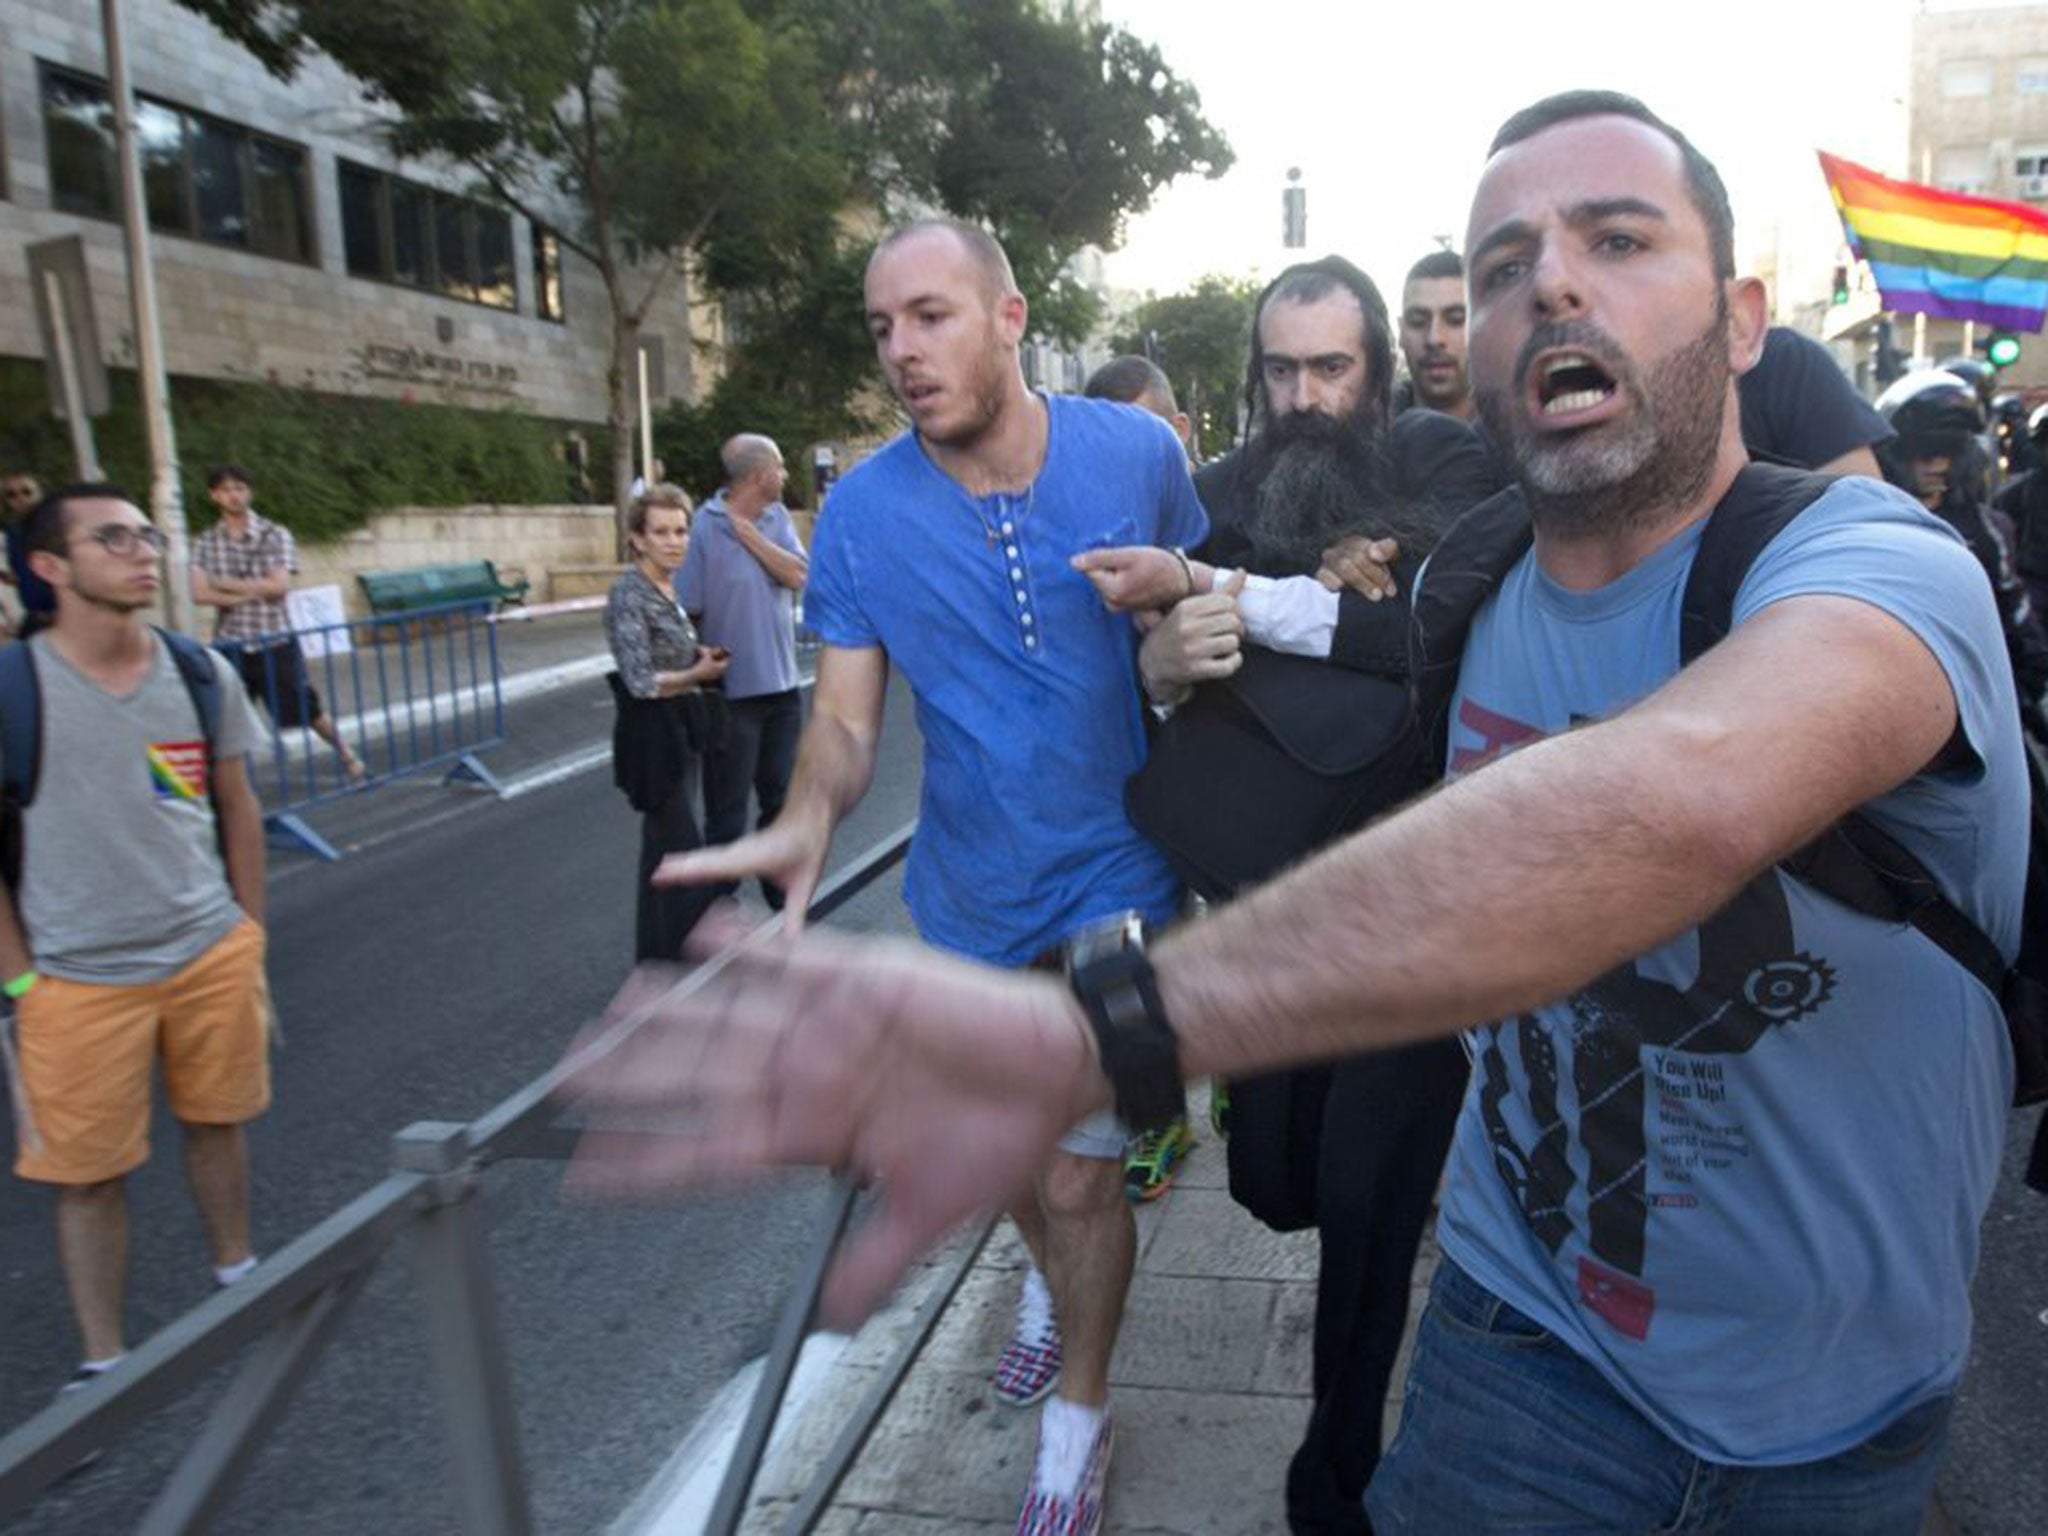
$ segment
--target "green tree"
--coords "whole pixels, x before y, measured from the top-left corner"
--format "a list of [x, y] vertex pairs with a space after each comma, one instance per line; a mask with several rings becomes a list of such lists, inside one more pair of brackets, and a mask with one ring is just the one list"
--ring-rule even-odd
[[[1184, 174], [1220, 175], [1232, 163], [1228, 143], [1201, 117], [1196, 92], [1166, 69], [1156, 50], [1115, 27], [1080, 23], [1026, 0], [747, 0], [767, 26], [796, 26], [812, 39], [857, 205], [886, 222], [934, 206], [988, 223], [1005, 243], [1028, 301], [1035, 333], [1072, 345], [1095, 333], [1101, 300], [1064, 269], [1082, 246], [1118, 244], [1126, 217], [1145, 209], [1162, 186]], [[737, 298], [728, 308], [744, 321], [727, 356], [727, 372], [710, 400], [669, 410], [657, 435], [673, 463], [687, 464], [692, 486], [716, 479], [715, 445], [734, 430], [770, 430], [793, 456], [806, 443], [861, 434], [880, 427], [871, 348], [860, 319], [860, 279], [870, 247], [848, 235], [801, 261], [752, 272], [734, 262], [707, 274]], [[808, 464], [795, 463], [798, 494], [805, 494]]]
[[693, 263], [718, 283], [773, 282], [830, 246], [833, 217], [848, 195], [848, 164], [828, 112], [810, 32], [796, 17], [756, 16], [737, 0], [404, 0], [386, 9], [344, 0], [186, 0], [287, 75], [311, 46], [325, 51], [398, 109], [387, 135], [397, 154], [444, 154], [466, 167], [498, 201], [558, 230], [563, 244], [595, 267], [607, 296], [613, 337], [608, 382], [613, 491], [622, 519], [632, 472], [633, 405], [640, 331], [654, 302]]
[[1181, 405], [1195, 422], [1200, 450], [1206, 455], [1227, 447], [1234, 438], [1249, 352], [1252, 314], [1259, 288], [1255, 281], [1211, 274], [1200, 279], [1187, 291], [1163, 296], [1151, 295], [1129, 313], [1110, 340], [1114, 351], [1151, 354], [1172, 381]]
[[1201, 114], [1198, 92], [1168, 68], [1156, 47], [1111, 24], [1085, 22], [1031, 0], [753, 0], [772, 14], [799, 18], [816, 41], [859, 184], [870, 202], [891, 217], [924, 205], [985, 222], [1003, 241], [1032, 310], [1034, 331], [1069, 345], [1082, 342], [1100, 320], [1097, 298], [1062, 272], [1083, 246], [1117, 247], [1129, 216], [1145, 211], [1162, 188], [1182, 175], [1222, 176], [1235, 158], [1226, 140]]

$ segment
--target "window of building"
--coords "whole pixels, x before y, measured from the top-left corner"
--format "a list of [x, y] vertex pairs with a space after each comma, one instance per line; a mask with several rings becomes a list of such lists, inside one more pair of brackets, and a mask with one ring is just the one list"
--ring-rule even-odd
[[2014, 162], [2014, 176], [2020, 195], [2037, 198], [2048, 194], [2048, 142], [2021, 142], [2016, 147]]
[[[312, 259], [310, 213], [305, 180], [306, 150], [301, 146], [154, 98], [137, 97], [135, 129], [151, 228], [303, 263]], [[117, 159], [112, 107], [106, 86], [95, 78], [45, 65], [42, 71], [42, 95], [54, 205], [65, 211], [108, 218], [119, 217]]]
[[1947, 190], [1974, 193], [1986, 191], [1990, 183], [1990, 158], [1988, 146], [1941, 149], [1934, 156], [1934, 178], [1937, 185]]
[[504, 211], [343, 160], [338, 165], [346, 267], [352, 275], [390, 282], [504, 310], [515, 307], [511, 219]]
[[1941, 72], [1941, 93], [1947, 99], [1962, 99], [1991, 96], [1994, 86], [1994, 67], [1990, 60], [1953, 61], [1943, 65]]
[[563, 295], [561, 244], [556, 231], [539, 224], [531, 225], [537, 312], [542, 319], [559, 322], [565, 319]]
[[2015, 72], [2015, 90], [2021, 95], [2048, 94], [2048, 56], [2025, 56], [2017, 61]]

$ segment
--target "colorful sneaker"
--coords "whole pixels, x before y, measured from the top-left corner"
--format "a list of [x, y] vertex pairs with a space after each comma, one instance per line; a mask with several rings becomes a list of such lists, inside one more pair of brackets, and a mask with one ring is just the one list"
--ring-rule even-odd
[[1102, 1527], [1106, 1475], [1114, 1440], [1114, 1420], [1103, 1412], [1090, 1435], [1088, 1421], [1094, 1416], [1054, 1400], [1041, 1422], [1032, 1480], [1020, 1511], [1016, 1536], [1097, 1536]]
[[1037, 1403], [1051, 1390], [1058, 1378], [1062, 1362], [1061, 1340], [1050, 1294], [1042, 1274], [1034, 1268], [1027, 1271], [1018, 1303], [1014, 1333], [999, 1357], [993, 1377], [993, 1393], [1002, 1403], [1021, 1408]]
[[1164, 1194], [1173, 1184], [1180, 1165], [1196, 1143], [1189, 1121], [1184, 1115], [1162, 1130], [1144, 1133], [1133, 1142], [1125, 1158], [1124, 1176], [1126, 1196], [1135, 1203], [1149, 1202]]

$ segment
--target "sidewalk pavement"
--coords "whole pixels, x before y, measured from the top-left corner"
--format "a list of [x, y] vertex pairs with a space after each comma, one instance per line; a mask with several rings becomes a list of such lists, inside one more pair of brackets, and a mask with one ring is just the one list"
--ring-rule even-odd
[[[1222, 1144], [1208, 1127], [1204, 1092], [1193, 1112], [1201, 1139], [1171, 1191], [1139, 1212], [1139, 1262], [1110, 1379], [1119, 1435], [1109, 1477], [1105, 1529], [1112, 1536], [1237, 1536], [1285, 1532], [1284, 1474], [1307, 1417], [1316, 1248], [1313, 1234], [1275, 1235], [1243, 1212], [1228, 1196]], [[1034, 1452], [1038, 1411], [1005, 1408], [991, 1395], [989, 1373], [1010, 1329], [1024, 1256], [1013, 1231], [1003, 1222], [984, 1248], [817, 1529], [821, 1536], [1000, 1536], [1012, 1532]], [[771, 1536], [806, 1489], [814, 1469], [863, 1401], [949, 1255], [941, 1254], [912, 1278], [897, 1301], [862, 1329], [764, 1466], [743, 1532]], [[1434, 1237], [1426, 1238], [1414, 1283], [1424, 1287], [1435, 1262]], [[1394, 1379], [1402, 1381], [1421, 1299], [1418, 1294]], [[1389, 1398], [1389, 1430], [1398, 1399]]]

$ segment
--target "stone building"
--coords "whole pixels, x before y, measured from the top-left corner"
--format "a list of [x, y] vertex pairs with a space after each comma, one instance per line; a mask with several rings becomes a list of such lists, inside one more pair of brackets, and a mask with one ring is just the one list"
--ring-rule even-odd
[[[1907, 177], [1943, 188], [2048, 208], [2048, 5], [1921, 11], [1912, 22]], [[2048, 385], [2048, 337], [2024, 337], [2020, 361], [2005, 374], [2006, 383], [2021, 388]], [[1928, 319], [1926, 352], [1938, 360], [1964, 351], [1963, 326], [1958, 322]], [[1911, 320], [1901, 322], [1900, 345], [1910, 343]]]
[[[379, 112], [341, 70], [316, 55], [289, 81], [279, 80], [199, 17], [165, 0], [128, 0], [124, 7], [168, 370], [174, 375], [260, 380], [324, 391], [523, 411], [567, 421], [602, 422], [611, 339], [607, 303], [595, 270], [561, 247], [554, 230], [466, 195], [464, 174], [445, 165], [397, 160], [381, 146]], [[0, 0], [0, 356], [41, 357], [24, 249], [39, 241], [76, 234], [84, 238], [100, 338], [110, 365], [135, 361], [99, 7], [76, 0]], [[649, 318], [654, 401], [697, 398], [704, 355], [720, 343], [717, 308], [696, 305], [679, 277]]]

